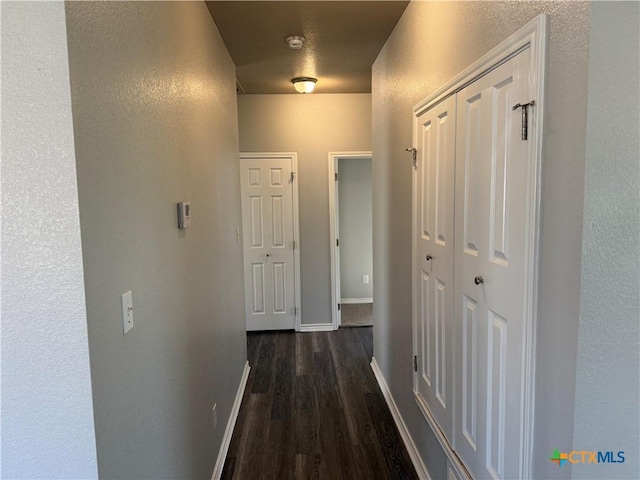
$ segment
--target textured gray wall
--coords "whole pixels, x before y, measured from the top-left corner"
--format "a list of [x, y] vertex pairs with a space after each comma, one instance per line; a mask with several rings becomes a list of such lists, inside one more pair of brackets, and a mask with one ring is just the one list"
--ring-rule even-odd
[[[99, 472], [102, 478], [210, 478], [246, 358], [241, 243], [236, 243], [235, 228], [241, 226], [235, 69], [204, 2], [67, 2], [66, 7], [82, 235]], [[128, 289], [133, 290], [134, 328], [123, 337], [119, 296]], [[180, 201], [192, 202], [192, 227], [184, 232], [177, 229], [176, 205]], [[217, 402], [218, 428], [213, 431], [212, 406]]]
[[590, 40], [588, 110], [582, 274], [573, 445], [574, 450], [626, 451], [624, 464], [610, 465], [577, 464], [573, 468], [573, 478], [640, 478], [639, 442], [640, 368], [640, 126], [639, 116], [640, 96], [640, 4], [636, 2], [595, 2], [592, 7], [592, 27]]
[[540, 13], [550, 13], [550, 28], [547, 112], [544, 150], [542, 247], [537, 355], [536, 422], [535, 426], [533, 471], [537, 478], [569, 478], [572, 472], [566, 466], [560, 469], [549, 461], [554, 448], [572, 445], [573, 405], [579, 299], [587, 96], [587, 75], [590, 7], [586, 2], [493, 2], [411, 2], [373, 66], [373, 118], [374, 264], [374, 353], [404, 418], [432, 476], [437, 479], [445, 477], [445, 457], [414, 401], [412, 390], [411, 251], [411, 165], [409, 155], [403, 150], [412, 144], [412, 107], [470, 65], [481, 56]]
[[298, 152], [301, 274], [301, 296], [302, 324], [331, 323], [329, 208], [328, 189], [328, 153], [332, 151], [369, 151], [371, 147], [371, 96], [367, 94], [292, 94], [288, 95], [238, 95], [238, 106], [240, 141], [240, 150], [244, 152]]
[[[341, 299], [360, 298], [372, 298], [373, 290], [372, 265], [373, 261], [372, 242], [372, 161], [368, 159], [350, 159], [338, 159], [339, 171], [339, 195], [340, 279]], [[362, 278], [364, 274], [369, 275], [369, 284], [363, 284]]]
[[82, 259], [67, 52], [64, 3], [2, 2], [0, 6], [2, 57], [1, 79], [2, 115], [2, 183], [2, 306], [2, 343], [1, 478], [97, 478], [97, 467]]

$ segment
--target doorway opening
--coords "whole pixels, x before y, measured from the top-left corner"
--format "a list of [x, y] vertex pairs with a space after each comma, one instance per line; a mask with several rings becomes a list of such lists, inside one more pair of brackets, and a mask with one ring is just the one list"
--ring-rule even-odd
[[372, 243], [372, 152], [331, 152], [329, 156], [330, 241], [331, 268], [332, 323], [334, 329], [341, 327], [373, 326], [373, 277], [372, 266], [373, 262]]

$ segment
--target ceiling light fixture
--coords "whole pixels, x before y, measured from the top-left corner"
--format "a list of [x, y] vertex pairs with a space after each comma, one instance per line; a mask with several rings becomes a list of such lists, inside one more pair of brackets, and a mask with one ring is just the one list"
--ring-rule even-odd
[[306, 40], [307, 39], [303, 36], [289, 36], [285, 38], [285, 40], [291, 49], [293, 49], [297, 50], [302, 48]]
[[306, 77], [298, 77], [291, 80], [297, 92], [302, 93], [310, 93], [314, 91], [317, 80], [316, 78]]

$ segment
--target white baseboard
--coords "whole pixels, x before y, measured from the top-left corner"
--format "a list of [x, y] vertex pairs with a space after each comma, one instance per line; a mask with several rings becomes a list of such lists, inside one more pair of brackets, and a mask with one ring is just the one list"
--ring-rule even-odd
[[400, 413], [375, 358], [372, 358], [371, 367], [379, 385], [388, 406], [398, 429], [404, 444], [408, 452], [419, 479], [431, 480], [431, 477], [423, 461]]
[[342, 304], [368, 304], [373, 303], [373, 298], [345, 298], [340, 300], [341, 305]]
[[305, 332], [326, 331], [334, 331], [333, 323], [318, 323], [316, 324], [300, 324], [300, 332]]
[[244, 369], [232, 408], [226, 427], [222, 442], [214, 469], [212, 476], [212, 480], [219, 480], [221, 477], [224, 465], [230, 444], [236, 422], [250, 371], [250, 366], [248, 360], [245, 364]]

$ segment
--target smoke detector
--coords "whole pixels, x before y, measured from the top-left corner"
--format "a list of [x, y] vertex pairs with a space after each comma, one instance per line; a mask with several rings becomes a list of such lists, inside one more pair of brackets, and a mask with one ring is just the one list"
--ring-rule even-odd
[[285, 40], [291, 49], [293, 49], [297, 50], [302, 48], [306, 40], [307, 39], [303, 36], [289, 36], [285, 38]]

